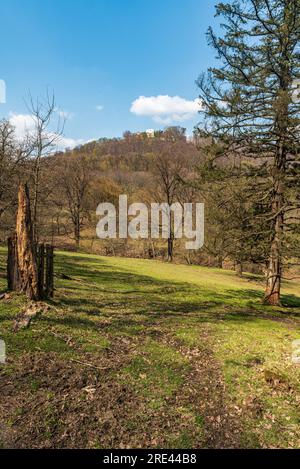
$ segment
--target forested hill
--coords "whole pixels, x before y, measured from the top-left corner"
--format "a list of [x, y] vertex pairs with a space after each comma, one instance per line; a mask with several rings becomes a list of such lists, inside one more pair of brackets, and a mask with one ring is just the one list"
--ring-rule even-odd
[[196, 136], [190, 137], [186, 137], [186, 130], [181, 127], [170, 127], [162, 131], [148, 131], [136, 133], [132, 133], [128, 131], [124, 132], [122, 138], [104, 138], [83, 144], [77, 147], [73, 150], [68, 150], [62, 153], [57, 154], [62, 157], [70, 154], [83, 155], [101, 160], [101, 169], [104, 171], [109, 169], [139, 172], [152, 172], [153, 155], [159, 152], [175, 151], [185, 157], [187, 166], [195, 162], [199, 156], [198, 144]]
[[[14, 228], [18, 185], [21, 179], [28, 183], [32, 200], [33, 224], [36, 235], [41, 241], [53, 243], [56, 248], [82, 250], [98, 254], [163, 259], [171, 258], [178, 262], [231, 268], [235, 266], [239, 275], [245, 270], [262, 274], [268, 258], [270, 225], [268, 199], [262, 204], [257, 190], [258, 178], [250, 177], [248, 161], [241, 162], [241, 152], [227, 152], [221, 140], [205, 139], [196, 134], [192, 139], [186, 137], [185, 128], [171, 127], [159, 132], [146, 132], [135, 134], [126, 131], [121, 139], [100, 139], [63, 152], [51, 153], [39, 158], [33, 155], [17, 160], [18, 148], [8, 124], [3, 122], [0, 127], [0, 140], [10, 144], [11, 157], [7, 152], [5, 163], [1, 167], [1, 179], [5, 184], [0, 196], [0, 240], [4, 243]], [[185, 240], [163, 239], [122, 240], [118, 239], [99, 240], [96, 235], [97, 216], [96, 209], [100, 202], [111, 202], [117, 207], [120, 194], [127, 194], [129, 203], [141, 202], [149, 206], [154, 202], [205, 203], [205, 244], [201, 250], [189, 251], [185, 249]], [[294, 253], [298, 251], [299, 241], [297, 234], [289, 237], [289, 246], [295, 246]], [[10, 141], [4, 136], [10, 131]]]

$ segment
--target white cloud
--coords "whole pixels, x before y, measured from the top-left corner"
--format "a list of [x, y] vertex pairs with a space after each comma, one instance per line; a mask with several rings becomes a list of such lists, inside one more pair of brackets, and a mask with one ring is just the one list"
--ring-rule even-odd
[[58, 149], [63, 150], [67, 149], [71, 149], [88, 142], [86, 142], [82, 139], [77, 139], [69, 138], [62, 136], [57, 136], [56, 144], [57, 144]]
[[27, 135], [29, 135], [33, 133], [35, 126], [35, 121], [33, 116], [29, 114], [20, 114], [10, 113], [9, 116], [9, 120], [11, 124], [15, 129], [15, 134], [17, 139], [21, 140]]
[[102, 105], [99, 105], [95, 106], [95, 109], [98, 111], [102, 111], [104, 108], [104, 106]]
[[135, 100], [132, 104], [130, 111], [139, 116], [151, 117], [156, 123], [170, 125], [173, 122], [182, 122], [194, 118], [201, 109], [201, 102], [199, 99], [191, 100], [187, 100], [178, 96], [159, 95], [150, 97], [141, 96]]
[[70, 112], [66, 110], [60, 109], [56, 109], [56, 111], [58, 115], [61, 119], [66, 120], [70, 119], [74, 117], [74, 113]]
[[[21, 114], [9, 113], [9, 120], [11, 124], [15, 130], [15, 135], [18, 140], [22, 140], [27, 136], [31, 137], [34, 133], [35, 127], [35, 120], [33, 116], [29, 114]], [[63, 150], [67, 148], [71, 149], [86, 142], [81, 139], [68, 138], [64, 136], [61, 136], [53, 132], [48, 133], [49, 138], [54, 139], [56, 147], [56, 149]]]
[[6, 104], [6, 84], [4, 80], [0, 79], [0, 103], [4, 104], [5, 102]]

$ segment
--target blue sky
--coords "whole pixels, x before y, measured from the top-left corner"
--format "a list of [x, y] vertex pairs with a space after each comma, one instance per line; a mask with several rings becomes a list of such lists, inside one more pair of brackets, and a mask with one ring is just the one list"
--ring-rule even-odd
[[[189, 133], [198, 120], [195, 110], [195, 100], [198, 94], [195, 81], [199, 73], [214, 63], [214, 52], [208, 47], [205, 34], [209, 25], [215, 25], [214, 12], [215, 0], [29, 0], [1, 0], [1, 58], [0, 79], [5, 79], [7, 90], [6, 104], [0, 104], [0, 117], [14, 116], [14, 123], [28, 112], [23, 101], [29, 90], [33, 96], [44, 95], [47, 88], [55, 91], [57, 105], [69, 116], [64, 130], [67, 137], [76, 141], [84, 141], [95, 138], [121, 136], [125, 130], [139, 131], [151, 128], [158, 129], [168, 124], [183, 125]], [[183, 99], [173, 100], [176, 96]]]

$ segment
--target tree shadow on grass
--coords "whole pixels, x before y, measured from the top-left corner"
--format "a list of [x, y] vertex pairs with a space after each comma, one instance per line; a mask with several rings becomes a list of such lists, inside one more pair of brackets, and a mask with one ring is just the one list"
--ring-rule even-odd
[[283, 306], [285, 306], [289, 308], [299, 308], [298, 314], [299, 313], [300, 315], [300, 297], [293, 294], [283, 294], [282, 297], [282, 302]]
[[73, 315], [71, 317], [70, 313], [68, 316], [56, 317], [52, 317], [50, 318], [46, 316], [42, 316], [39, 318], [39, 322], [45, 322], [51, 324], [51, 325], [66, 326], [76, 329], [91, 329], [96, 331], [99, 330], [99, 326], [94, 321], [84, 318], [80, 317], [80, 318]]
[[[240, 290], [229, 290], [223, 295], [225, 296], [229, 295], [231, 297], [236, 297], [247, 300], [251, 300], [254, 299], [263, 301], [264, 297], [264, 293], [257, 290], [247, 289], [242, 289]], [[282, 305], [288, 308], [295, 308], [300, 308], [300, 302], [300, 297], [293, 294], [282, 294], [281, 299]], [[299, 313], [300, 313], [300, 309], [299, 309]]]
[[[93, 319], [90, 318], [89, 311], [83, 310], [82, 303], [86, 306], [90, 307], [93, 303], [86, 299], [76, 299], [73, 301], [68, 301], [68, 304], [73, 306], [71, 311], [64, 313], [63, 309], [59, 316], [40, 315], [39, 322], [44, 323], [48, 326], [66, 327], [75, 330], [85, 330], [98, 333], [105, 332], [116, 334], [127, 334], [142, 335], [150, 333], [153, 328], [157, 326], [165, 329], [177, 325], [181, 323], [193, 325], [202, 323], [223, 321], [243, 324], [246, 322], [258, 320], [261, 316], [255, 311], [239, 311], [234, 309], [217, 313], [211, 310], [212, 305], [205, 304], [205, 309], [201, 309], [202, 304], [189, 305], [189, 309], [184, 311], [182, 306], [168, 304], [168, 310], [165, 305], [161, 305], [161, 308], [148, 311], [144, 310], [142, 315], [139, 318], [139, 312], [134, 310], [128, 313], [118, 312], [112, 314], [99, 310], [97, 315], [93, 314]], [[11, 317], [0, 317], [0, 320], [11, 319]]]
[[[68, 274], [72, 278], [58, 282], [57, 291], [58, 295], [54, 301], [55, 306], [65, 307], [73, 311], [68, 311], [68, 319], [71, 327], [83, 327], [83, 317], [85, 317], [85, 327], [93, 329], [106, 327], [101, 323], [101, 319], [110, 317], [111, 324], [107, 327], [116, 328], [136, 327], [141, 324], [141, 320], [136, 321], [135, 316], [140, 315], [144, 316], [145, 327], [154, 321], [166, 322], [172, 320], [187, 318], [203, 322], [210, 320], [246, 321], [253, 320], [260, 314], [270, 314], [272, 311], [262, 305], [263, 291], [251, 288], [225, 290], [221, 292], [203, 288], [198, 284], [160, 279], [144, 274], [134, 273], [124, 266], [113, 266], [104, 258], [93, 258], [82, 256], [60, 256], [55, 272]], [[289, 307], [294, 308], [300, 303], [300, 299], [294, 295], [284, 295], [284, 301]], [[249, 276], [255, 282], [261, 281], [261, 276]], [[59, 295], [60, 289], [64, 290], [67, 295]], [[62, 321], [59, 317], [56, 322]]]

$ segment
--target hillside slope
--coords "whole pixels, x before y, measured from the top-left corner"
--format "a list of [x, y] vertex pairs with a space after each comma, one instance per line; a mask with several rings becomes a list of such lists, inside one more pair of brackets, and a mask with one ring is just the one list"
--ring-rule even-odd
[[[300, 289], [299, 282], [286, 282], [284, 286], [283, 308], [262, 307], [263, 279], [253, 276], [237, 279], [232, 272], [199, 267], [165, 264], [154, 261], [100, 257], [84, 254], [56, 253], [56, 288], [54, 301], [42, 306], [42, 313], [33, 320], [29, 328], [13, 332], [14, 321], [26, 302], [16, 294], [0, 301], [0, 338], [6, 341], [7, 363], [0, 366], [0, 444], [4, 447], [64, 448], [143, 447], [151, 448], [252, 447], [300, 447], [299, 389], [300, 367], [291, 361], [292, 342], [299, 337]], [[5, 289], [5, 252], [2, 248], [0, 252], [1, 266], [0, 291]]]

